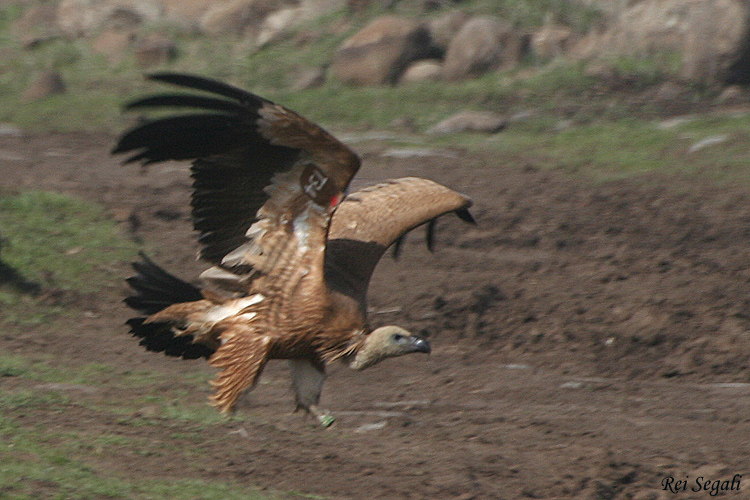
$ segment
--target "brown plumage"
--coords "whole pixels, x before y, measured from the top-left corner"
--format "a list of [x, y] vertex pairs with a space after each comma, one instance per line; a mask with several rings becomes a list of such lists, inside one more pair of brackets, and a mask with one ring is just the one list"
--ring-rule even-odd
[[268, 359], [290, 359], [297, 406], [315, 415], [326, 426], [333, 418], [318, 406], [327, 363], [339, 359], [358, 371], [389, 357], [431, 350], [427, 341], [399, 327], [389, 326], [371, 330], [366, 317], [366, 293], [373, 270], [385, 250], [413, 228], [428, 222], [428, 246], [435, 218], [450, 211], [473, 223], [468, 208], [472, 202], [466, 197], [427, 179], [407, 178], [392, 180], [345, 196], [346, 187], [359, 168], [359, 158], [327, 132], [288, 109], [237, 88], [210, 79], [184, 74], [160, 73], [150, 79], [205, 92], [154, 95], [128, 104], [127, 109], [171, 107], [196, 109], [200, 112], [155, 119], [130, 129], [120, 139], [113, 153], [134, 152], [125, 162], [152, 163], [167, 160], [192, 160], [193, 193], [191, 214], [202, 245], [199, 256], [213, 265], [200, 276], [214, 290], [200, 289], [165, 272], [144, 256], [133, 266], [138, 273], [127, 281], [136, 293], [125, 302], [144, 315], [130, 320], [131, 331], [147, 349], [187, 358], [205, 357], [220, 371], [213, 382], [216, 391], [211, 401], [224, 413], [231, 411], [241, 393], [256, 383]]

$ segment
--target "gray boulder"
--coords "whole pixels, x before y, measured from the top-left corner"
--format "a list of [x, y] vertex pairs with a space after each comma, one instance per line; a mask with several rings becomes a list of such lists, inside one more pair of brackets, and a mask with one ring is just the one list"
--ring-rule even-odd
[[510, 24], [494, 17], [475, 17], [466, 22], [450, 42], [444, 61], [443, 74], [446, 81], [455, 81], [478, 76], [488, 71], [501, 67], [512, 67], [520, 60], [521, 50], [521, 36], [514, 30]]
[[507, 120], [503, 117], [493, 112], [483, 111], [465, 111], [452, 116], [440, 122], [428, 130], [427, 133], [432, 134], [450, 134], [467, 131], [489, 133], [496, 133], [507, 127]]
[[163, 13], [162, 6], [158, 0], [61, 0], [57, 7], [56, 17], [58, 28], [68, 37], [91, 36], [105, 29], [131, 29], [141, 24], [159, 19]]
[[444, 52], [447, 51], [451, 41], [465, 23], [470, 19], [470, 15], [460, 10], [451, 10], [440, 15], [429, 21], [428, 26], [429, 31], [433, 45]]
[[441, 60], [428, 59], [416, 61], [408, 66], [408, 67], [401, 76], [398, 83], [408, 83], [424, 81], [436, 81], [441, 79], [442, 75], [442, 64]]
[[42, 99], [52, 95], [65, 93], [66, 87], [62, 77], [57, 71], [43, 71], [35, 76], [35, 77], [21, 95], [22, 102], [30, 102]]
[[612, 14], [614, 19], [609, 27], [601, 33], [594, 33], [585, 38], [575, 51], [575, 56], [592, 58], [616, 55], [638, 56], [672, 52], [682, 55], [682, 78], [705, 82], [750, 83], [750, 4], [744, 0], [633, 0]]
[[55, 5], [44, 3], [30, 6], [20, 17], [13, 22], [10, 28], [13, 36], [25, 47], [33, 47], [52, 39], [58, 35], [58, 30], [56, 25], [57, 13]]
[[175, 43], [171, 38], [164, 35], [153, 33], [140, 38], [136, 39], [133, 45], [133, 51], [136, 62], [139, 66], [144, 68], [162, 65], [175, 59], [177, 55], [177, 48]]
[[419, 22], [394, 16], [382, 16], [374, 20], [343, 43], [335, 53], [331, 67], [331, 71], [334, 77], [346, 83], [354, 85], [371, 85], [394, 84], [401, 74], [412, 61], [428, 57], [432, 52], [429, 33], [425, 27]]

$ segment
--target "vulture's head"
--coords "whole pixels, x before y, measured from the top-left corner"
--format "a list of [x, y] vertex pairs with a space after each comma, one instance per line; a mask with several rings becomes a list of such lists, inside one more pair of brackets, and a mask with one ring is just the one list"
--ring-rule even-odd
[[400, 356], [416, 352], [431, 353], [430, 344], [424, 339], [411, 333], [403, 328], [395, 326], [385, 326], [376, 329], [368, 335], [349, 366], [355, 370], [361, 370], [377, 363], [387, 358]]

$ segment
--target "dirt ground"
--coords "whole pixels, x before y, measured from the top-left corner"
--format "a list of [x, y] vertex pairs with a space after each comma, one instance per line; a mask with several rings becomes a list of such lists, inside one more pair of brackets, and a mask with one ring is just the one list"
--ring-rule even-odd
[[[168, 477], [188, 468], [194, 477], [341, 499], [464, 499], [561, 498], [614, 499], [708, 498], [711, 491], [691, 492], [695, 479], [728, 480], [742, 473], [740, 491], [720, 492], [726, 498], [750, 498], [750, 187], [653, 177], [596, 184], [563, 172], [537, 169], [532, 160], [446, 150], [405, 158], [384, 153], [391, 147], [374, 141], [352, 142], [365, 161], [353, 188], [389, 178], [411, 175], [429, 177], [473, 197], [476, 228], [448, 216], [438, 224], [436, 253], [424, 249], [422, 228], [411, 234], [398, 261], [384, 258], [372, 282], [370, 301], [374, 326], [393, 322], [430, 337], [434, 354], [395, 359], [361, 373], [333, 366], [322, 401], [339, 417], [332, 429], [322, 430], [290, 411], [293, 406], [285, 364], [274, 363], [239, 411], [253, 416], [255, 426], [228, 421], [205, 428], [203, 436], [167, 439], [150, 426], [122, 428], [111, 415], [82, 408], [63, 414], [26, 415], [27, 423], [55, 425], [62, 429], [110, 428], [173, 446], [194, 446], [202, 452], [200, 465], [175, 462], [128, 452], [100, 467], [116, 476]], [[144, 172], [136, 166], [123, 167], [107, 153], [114, 139], [101, 135], [0, 136], [0, 187], [4, 190], [39, 188], [69, 193], [104, 204], [126, 232], [147, 246], [163, 266], [180, 276], [191, 279], [204, 267], [194, 260], [196, 246], [189, 222], [189, 179], [186, 165], [157, 165]], [[181, 374], [210, 369], [205, 362], [173, 360], [142, 350], [126, 331], [125, 286], [106, 289], [85, 308], [93, 312], [54, 334], [0, 337], [0, 350], [16, 354], [39, 350], [83, 362], [100, 362], [122, 367], [161, 366], [165, 385], [178, 384]], [[663, 491], [663, 479], [690, 480], [688, 491]], [[121, 264], [122, 279], [130, 274], [127, 263]], [[206, 398], [210, 388], [189, 397]]]

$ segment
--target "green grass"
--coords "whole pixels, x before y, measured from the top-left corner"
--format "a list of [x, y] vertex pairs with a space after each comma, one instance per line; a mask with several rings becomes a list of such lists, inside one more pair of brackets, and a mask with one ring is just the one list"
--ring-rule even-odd
[[135, 245], [121, 235], [117, 226], [105, 213], [103, 207], [56, 192], [31, 191], [12, 195], [0, 195], [0, 236], [2, 240], [2, 261], [14, 269], [27, 280], [46, 286], [90, 292], [96, 291], [107, 278], [107, 267], [132, 257], [135, 253]]
[[[734, 115], [714, 115], [698, 116], [671, 127], [662, 127], [662, 121], [635, 117], [611, 121], [605, 119], [584, 123], [545, 116], [533, 117], [513, 124], [506, 130], [490, 136], [469, 133], [427, 139], [433, 147], [460, 147], [470, 151], [499, 154], [503, 164], [512, 163], [516, 159], [542, 168], [559, 169], [594, 180], [603, 180], [632, 177], [650, 173], [666, 175], [705, 177], [713, 182], [747, 182], [750, 168], [750, 113]], [[703, 139], [720, 136], [727, 140], [695, 151], [690, 149]]]
[[10, 283], [0, 284], [0, 324], [9, 332], [18, 327], [42, 326], [52, 329], [55, 318], [68, 314], [80, 314], [87, 301], [86, 297], [106, 287], [117, 286], [112, 278], [112, 268], [136, 255], [136, 245], [121, 234], [117, 226], [99, 205], [58, 193], [31, 191], [17, 194], [0, 194], [0, 262], [5, 272], [13, 277]]
[[[181, 391], [157, 387], [154, 374], [138, 373], [134, 380], [123, 379], [112, 367], [97, 363], [74, 367], [57, 358], [31, 357], [0, 355], [0, 384], [15, 378], [16, 389], [5, 387], [0, 393], [0, 479], [0, 498], [6, 499], [163, 499], [269, 499], [277, 496], [222, 480], [190, 480], [190, 470], [201, 467], [201, 448], [211, 444], [202, 431], [226, 420], [204, 402], [199, 405], [180, 402]], [[147, 472], [133, 474], [119, 464], [125, 455], [129, 460], [150, 459], [177, 461], [186, 465], [177, 477], [165, 477]], [[40, 387], [38, 382], [93, 384], [98, 390], [86, 395], [62, 388]], [[145, 405], [156, 405], [160, 410], [152, 417], [137, 417], [136, 410]], [[76, 423], [75, 419], [57, 417], [64, 414], [83, 416], [98, 424]], [[135, 386], [132, 397], [127, 390], [117, 390], [115, 396], [106, 396], [107, 392], [122, 386]], [[205, 373], [199, 381], [205, 383]], [[188, 447], [174, 443], [189, 443]]]
[[114, 499], [148, 500], [152, 499], [251, 500], [269, 499], [275, 496], [219, 480], [209, 481], [178, 478], [127, 477], [107, 469], [102, 463], [114, 459], [126, 449], [130, 455], [149, 457], [157, 456], [172, 457], [181, 451], [164, 448], [164, 443], [144, 438], [133, 438], [106, 433], [94, 434], [87, 432], [61, 431], [41, 426], [28, 428], [17, 423], [12, 418], [0, 417], [0, 438], [3, 443], [0, 456], [3, 466], [0, 470], [0, 498], [11, 500], [28, 500], [42, 498], [53, 500]]
[[[124, 371], [99, 362], [73, 366], [63, 358], [39, 355], [26, 356], [2, 354], [0, 358], [0, 409], [0, 499], [162, 499], [269, 499], [277, 496], [223, 480], [192, 480], [190, 471], [196, 468], [196, 476], [202, 464], [202, 448], [212, 444], [202, 431], [227, 421], [204, 401], [197, 403], [187, 401], [187, 390], [178, 387], [206, 382], [206, 372], [181, 378], [179, 386], [166, 388], [164, 375], [146, 371]], [[146, 471], [139, 474], [130, 473], [128, 467], [119, 465], [125, 456], [130, 460], [169, 460], [188, 465], [174, 478]], [[138, 409], [155, 405], [159, 410], [151, 417], [138, 416]], [[95, 391], [82, 393], [75, 389], [74, 383], [92, 387]], [[91, 419], [96, 425], [77, 422], [78, 418]], [[244, 422], [245, 418], [235, 418], [234, 422]], [[77, 415], [71, 418], [59, 418], [63, 415]]]
[[[30, 130], [59, 131], [121, 131], [128, 119], [120, 115], [121, 104], [145, 93], [160, 90], [158, 85], [145, 82], [141, 75], [145, 72], [161, 70], [188, 71], [226, 80], [292, 107], [329, 126], [346, 127], [387, 127], [393, 119], [407, 114], [412, 115], [421, 127], [428, 128], [437, 119], [466, 106], [507, 108], [507, 103], [522, 94], [543, 95], [552, 84], [558, 89], [567, 84], [570, 95], [577, 95], [577, 86], [589, 84], [576, 64], [570, 69], [549, 71], [524, 83], [508, 84], [514, 79], [514, 72], [493, 74], [483, 78], [453, 85], [435, 84], [414, 85], [392, 88], [361, 89], [342, 86], [333, 80], [319, 89], [296, 92], [289, 90], [296, 72], [300, 68], [321, 66], [330, 62], [339, 44], [374, 16], [388, 12], [422, 18], [424, 14], [414, 9], [415, 2], [402, 2], [391, 12], [376, 2], [367, 15], [347, 19], [345, 12], [336, 12], [300, 27], [300, 31], [312, 34], [312, 41], [301, 45], [290, 38], [259, 50], [233, 37], [203, 37], [183, 32], [167, 24], [143, 26], [140, 33], [158, 32], [169, 33], [177, 44], [179, 57], [161, 68], [141, 69], [130, 54], [115, 62], [94, 52], [88, 40], [52, 40], [32, 49], [24, 49], [10, 36], [8, 26], [23, 10], [16, 4], [0, 5], [0, 106], [0, 122], [9, 122]], [[476, 0], [462, 3], [461, 8], [473, 14], [497, 15], [523, 28], [541, 25], [548, 15], [585, 32], [600, 14], [594, 9], [577, 6], [565, 0], [519, 0], [485, 1]], [[40, 70], [60, 70], [67, 85], [67, 93], [24, 103], [19, 96]], [[330, 25], [343, 25], [347, 22], [349, 27], [330, 36]]]

